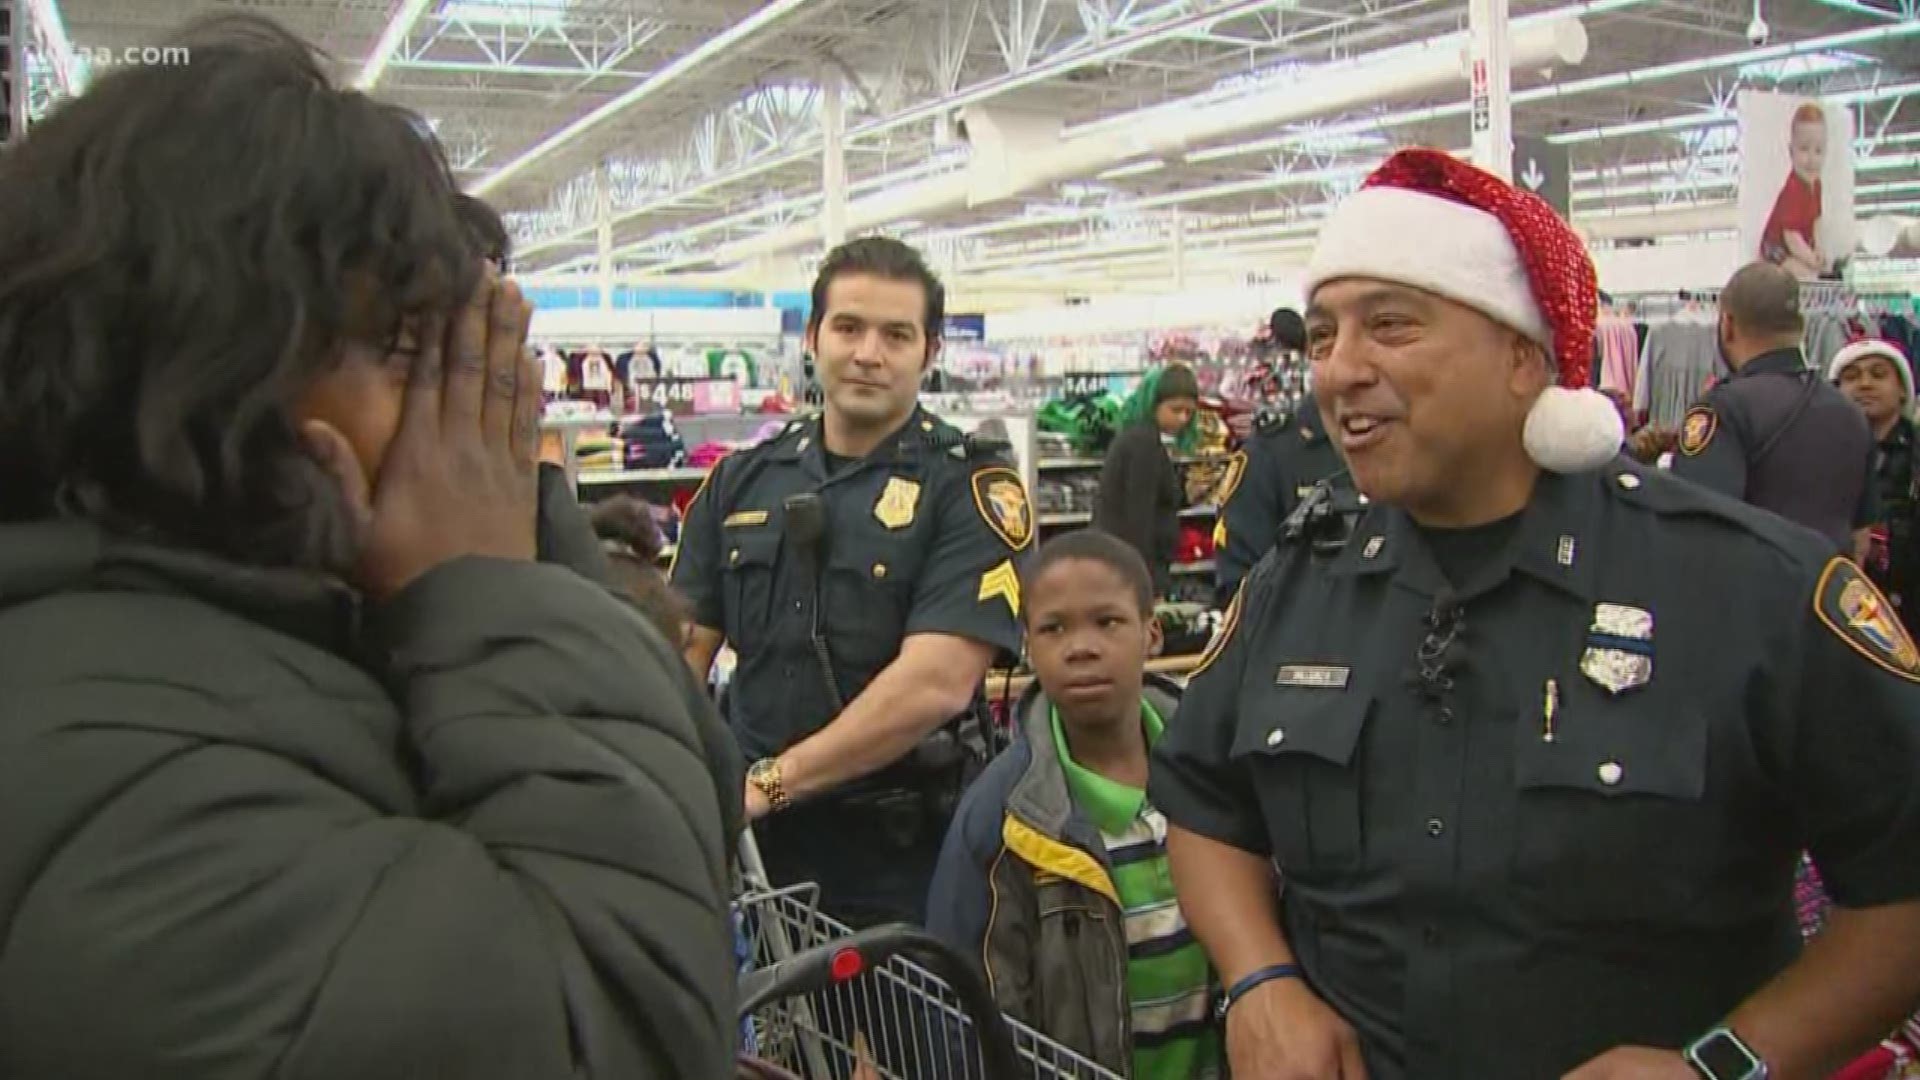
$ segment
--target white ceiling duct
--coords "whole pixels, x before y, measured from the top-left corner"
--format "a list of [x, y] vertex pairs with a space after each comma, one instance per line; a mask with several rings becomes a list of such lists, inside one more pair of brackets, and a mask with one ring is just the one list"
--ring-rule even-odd
[[[1078, 138], [1060, 138], [1058, 122], [1013, 116], [1003, 110], [976, 111], [968, 123], [975, 150], [967, 170], [895, 189], [848, 205], [846, 223], [850, 234], [902, 219], [931, 217], [1018, 196], [1064, 180], [1088, 177], [1143, 156], [1181, 154], [1193, 146], [1394, 97], [1425, 92], [1467, 79], [1469, 35], [1457, 32], [1411, 46], [1390, 49], [1311, 72], [1302, 79], [1249, 95], [1185, 109], [1158, 106]], [[1514, 27], [1510, 60], [1515, 68], [1538, 68], [1580, 63], [1587, 53], [1587, 34], [1578, 17], [1570, 15]], [[820, 242], [819, 224], [808, 221], [720, 248], [715, 259], [729, 263], [805, 247]]]

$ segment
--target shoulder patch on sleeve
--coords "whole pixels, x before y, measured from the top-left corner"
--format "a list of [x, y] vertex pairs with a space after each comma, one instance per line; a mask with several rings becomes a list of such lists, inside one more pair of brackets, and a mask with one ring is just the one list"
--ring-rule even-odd
[[1247, 582], [1243, 580], [1233, 597], [1222, 619], [1222, 624], [1202, 654], [1196, 665], [1188, 674], [1189, 679], [1197, 677], [1209, 669], [1224, 651], [1237, 630], [1243, 605]]
[[1703, 405], [1690, 409], [1683, 419], [1678, 440], [1678, 450], [1687, 457], [1696, 456], [1707, 448], [1718, 429], [1718, 415], [1712, 407]]
[[970, 484], [977, 510], [990, 528], [1015, 551], [1024, 550], [1033, 540], [1034, 526], [1031, 508], [1020, 476], [1013, 469], [1002, 466], [993, 466], [973, 471]]
[[1904, 627], [1895, 608], [1852, 561], [1838, 556], [1825, 567], [1814, 595], [1815, 612], [1822, 623], [1862, 656], [1879, 667], [1912, 682], [1920, 683], [1920, 650]]

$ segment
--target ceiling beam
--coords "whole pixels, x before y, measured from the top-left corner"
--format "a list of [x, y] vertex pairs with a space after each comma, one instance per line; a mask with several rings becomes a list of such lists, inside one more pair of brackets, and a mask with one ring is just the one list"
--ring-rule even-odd
[[638, 86], [633, 87], [566, 125], [473, 185], [472, 194], [482, 195], [611, 118], [650, 98], [726, 52], [742, 41], [792, 14], [815, 0], [776, 0], [678, 58]]
[[363, 92], [370, 92], [378, 82], [389, 63], [405, 41], [422, 13], [432, 0], [400, 0], [383, 31], [372, 54], [367, 58], [354, 82], [355, 88]]

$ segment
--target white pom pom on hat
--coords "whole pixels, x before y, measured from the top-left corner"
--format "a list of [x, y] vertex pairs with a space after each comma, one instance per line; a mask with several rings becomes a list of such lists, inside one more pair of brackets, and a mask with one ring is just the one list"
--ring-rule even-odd
[[1616, 456], [1626, 433], [1617, 409], [1606, 396], [1589, 387], [1598, 300], [1597, 276], [1580, 238], [1544, 201], [1441, 151], [1414, 149], [1397, 152], [1336, 210], [1323, 229], [1307, 272], [1306, 289], [1309, 298], [1320, 285], [1339, 278], [1360, 277], [1409, 285], [1472, 307], [1544, 346], [1556, 368], [1558, 385], [1545, 391], [1530, 409], [1523, 435], [1526, 452], [1539, 467], [1564, 474], [1600, 468]]

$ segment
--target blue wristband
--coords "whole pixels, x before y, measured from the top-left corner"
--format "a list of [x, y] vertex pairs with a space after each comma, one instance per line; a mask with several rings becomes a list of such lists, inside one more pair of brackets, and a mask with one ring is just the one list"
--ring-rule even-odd
[[1296, 964], [1287, 963], [1273, 965], [1256, 970], [1244, 977], [1227, 990], [1218, 1010], [1218, 1017], [1223, 1020], [1232, 1006], [1249, 992], [1267, 982], [1283, 979], [1296, 979], [1302, 977], [1302, 971]]

